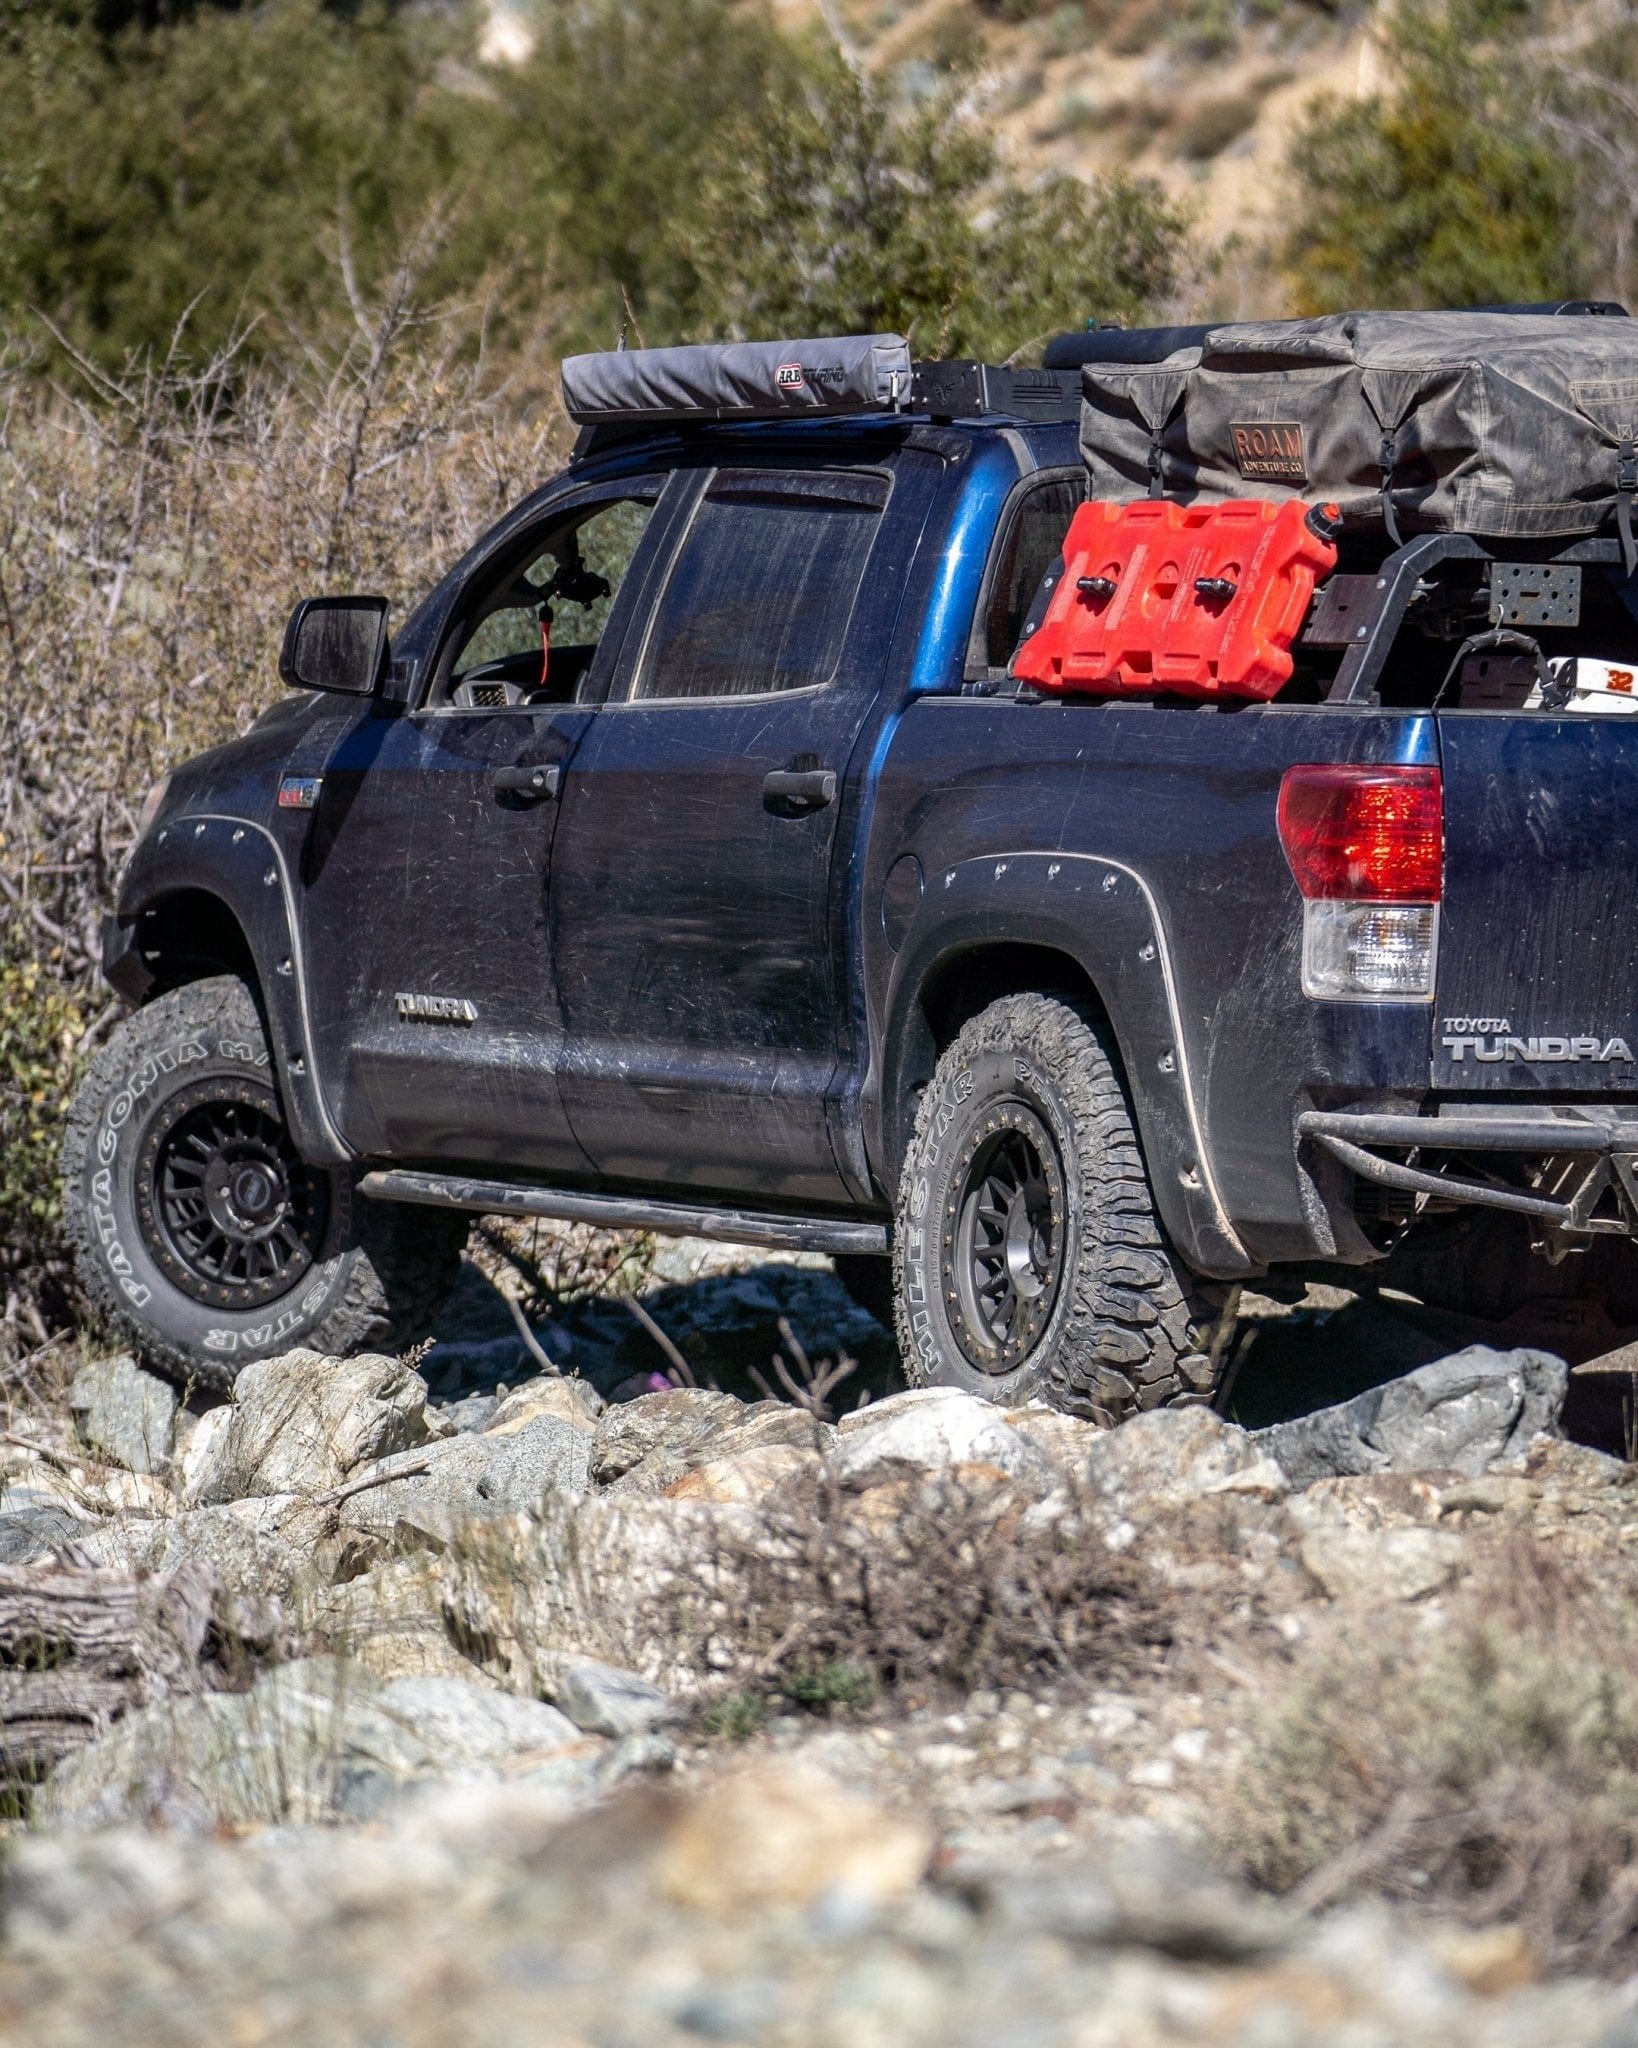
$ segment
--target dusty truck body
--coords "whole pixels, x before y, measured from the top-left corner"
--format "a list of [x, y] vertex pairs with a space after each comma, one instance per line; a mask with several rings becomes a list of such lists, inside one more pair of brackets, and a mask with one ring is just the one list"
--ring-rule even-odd
[[1598, 1296], [1614, 1324], [1638, 1321], [1631, 1243], [1638, 1150], [1638, 922], [1632, 918], [1638, 719], [1492, 702], [1464, 644], [1528, 626], [1553, 653], [1638, 663], [1632, 588], [1614, 539], [1500, 546], [1431, 535], [1365, 561], [1344, 541], [1295, 642], [1290, 682], [1266, 703], [1049, 695], [1010, 672], [1084, 495], [1073, 368], [1021, 375], [935, 364], [882, 405], [827, 416], [610, 418], [586, 430], [570, 466], [469, 551], [392, 637], [369, 600], [297, 612], [283, 666], [301, 688], [241, 739], [180, 767], [155, 796], [105, 932], [108, 979], [137, 1007], [85, 1084], [66, 1146], [68, 1205], [88, 1286], [159, 1365], [225, 1383], [249, 1359], [302, 1342], [337, 1350], [407, 1341], [446, 1289], [472, 1213], [579, 1218], [832, 1251], [858, 1285], [888, 1274], [911, 1378], [1049, 1399], [1104, 1419], [1211, 1392], [1236, 1284], [1330, 1268], [1411, 1274], [1424, 1296], [1499, 1320], [1530, 1299]]

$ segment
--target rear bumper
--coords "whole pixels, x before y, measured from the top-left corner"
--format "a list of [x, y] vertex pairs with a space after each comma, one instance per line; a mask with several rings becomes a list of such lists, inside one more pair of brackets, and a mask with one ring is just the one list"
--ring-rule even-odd
[[1299, 1137], [1320, 1146], [1357, 1175], [1377, 1185], [1442, 1202], [1493, 1208], [1529, 1216], [1568, 1233], [1638, 1235], [1638, 1113], [1598, 1104], [1512, 1105], [1501, 1111], [1468, 1104], [1446, 1104], [1434, 1115], [1308, 1111], [1297, 1120]]

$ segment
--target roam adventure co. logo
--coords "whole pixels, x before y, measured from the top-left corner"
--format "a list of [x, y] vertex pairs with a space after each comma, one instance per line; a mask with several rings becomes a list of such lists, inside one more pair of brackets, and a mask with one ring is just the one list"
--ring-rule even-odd
[[1233, 424], [1229, 428], [1236, 462], [1242, 476], [1248, 480], [1273, 481], [1304, 485], [1308, 484], [1304, 432], [1300, 424], [1288, 422]]

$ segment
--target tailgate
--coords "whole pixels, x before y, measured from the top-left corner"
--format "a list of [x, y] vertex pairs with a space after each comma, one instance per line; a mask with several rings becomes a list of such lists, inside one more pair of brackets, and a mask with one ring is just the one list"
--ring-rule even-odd
[[1541, 713], [1453, 712], [1439, 716], [1446, 833], [1445, 894], [1440, 926], [1432, 1080], [1441, 1090], [1610, 1095], [1638, 1093], [1638, 916], [1638, 717], [1554, 716]]

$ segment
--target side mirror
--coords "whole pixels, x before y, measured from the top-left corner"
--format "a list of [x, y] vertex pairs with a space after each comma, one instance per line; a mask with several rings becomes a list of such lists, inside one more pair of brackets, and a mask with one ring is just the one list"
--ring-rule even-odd
[[368, 696], [376, 690], [385, 671], [388, 648], [387, 621], [388, 601], [380, 596], [311, 597], [298, 604], [291, 615], [284, 638], [278, 669], [283, 680], [290, 687]]

